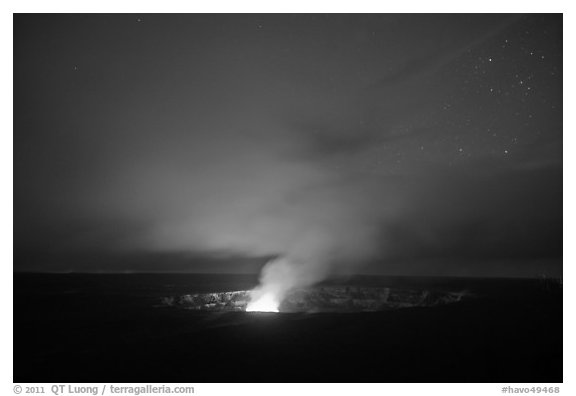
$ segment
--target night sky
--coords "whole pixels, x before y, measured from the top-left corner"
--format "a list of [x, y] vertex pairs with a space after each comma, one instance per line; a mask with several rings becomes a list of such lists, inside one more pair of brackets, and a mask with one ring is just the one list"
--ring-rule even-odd
[[262, 15], [18, 15], [14, 16], [14, 269], [31, 271], [155, 271], [256, 272], [268, 257], [291, 255], [328, 266], [329, 271], [417, 275], [525, 276], [561, 273], [562, 241], [562, 15], [458, 15], [338, 14]]

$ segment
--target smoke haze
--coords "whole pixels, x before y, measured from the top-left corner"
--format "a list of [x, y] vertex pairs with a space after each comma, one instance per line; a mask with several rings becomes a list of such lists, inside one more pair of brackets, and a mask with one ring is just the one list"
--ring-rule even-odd
[[[483, 263], [463, 267], [459, 260], [512, 260], [506, 265], [490, 267], [490, 274], [523, 275], [527, 267], [513, 260], [560, 258], [562, 246], [561, 16], [437, 15], [281, 15], [150, 15], [139, 22], [134, 15], [19, 16], [15, 16], [15, 269], [36, 271], [195, 270], [185, 256], [277, 258], [278, 268], [263, 272], [292, 278], [292, 285], [315, 282], [335, 273], [371, 271], [413, 274], [483, 274]], [[164, 257], [149, 264], [135, 264], [126, 258], [132, 255]], [[184, 257], [184, 263], [172, 264], [171, 257]], [[423, 260], [431, 263], [427, 268], [415, 263]], [[538, 52], [532, 58], [525, 48]]]

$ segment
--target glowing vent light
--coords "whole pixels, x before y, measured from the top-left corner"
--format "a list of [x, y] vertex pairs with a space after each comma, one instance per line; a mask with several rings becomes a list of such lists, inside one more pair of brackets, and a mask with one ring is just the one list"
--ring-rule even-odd
[[264, 294], [247, 304], [246, 311], [249, 312], [279, 312], [278, 307], [279, 304], [275, 297], [271, 294]]

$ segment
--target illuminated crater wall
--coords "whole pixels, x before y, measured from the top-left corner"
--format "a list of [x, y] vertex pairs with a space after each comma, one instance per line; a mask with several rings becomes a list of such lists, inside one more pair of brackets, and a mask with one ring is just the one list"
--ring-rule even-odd
[[[288, 292], [278, 308], [278, 312], [306, 312], [310, 313], [321, 312], [371, 312], [413, 307], [428, 307], [459, 302], [469, 295], [464, 292], [443, 292], [423, 290], [410, 290], [386, 288], [338, 286], [326, 286], [297, 289]], [[250, 301], [250, 291], [233, 291], [227, 292], [197, 294], [163, 297], [161, 305], [201, 311], [245, 311]]]

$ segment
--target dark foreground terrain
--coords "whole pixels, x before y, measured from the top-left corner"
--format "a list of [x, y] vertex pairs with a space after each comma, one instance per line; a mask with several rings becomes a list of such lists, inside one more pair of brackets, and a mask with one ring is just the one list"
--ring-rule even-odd
[[167, 298], [194, 293], [209, 293], [251, 289], [257, 282], [256, 276], [156, 274], [122, 275], [78, 275], [14, 274], [14, 382], [558, 382], [562, 382], [562, 289], [558, 282], [540, 280], [360, 277], [341, 281], [340, 285], [418, 290], [426, 290], [432, 293], [463, 292], [469, 297], [455, 303], [430, 306], [417, 306], [380, 312], [262, 313], [198, 311], [164, 304]]

